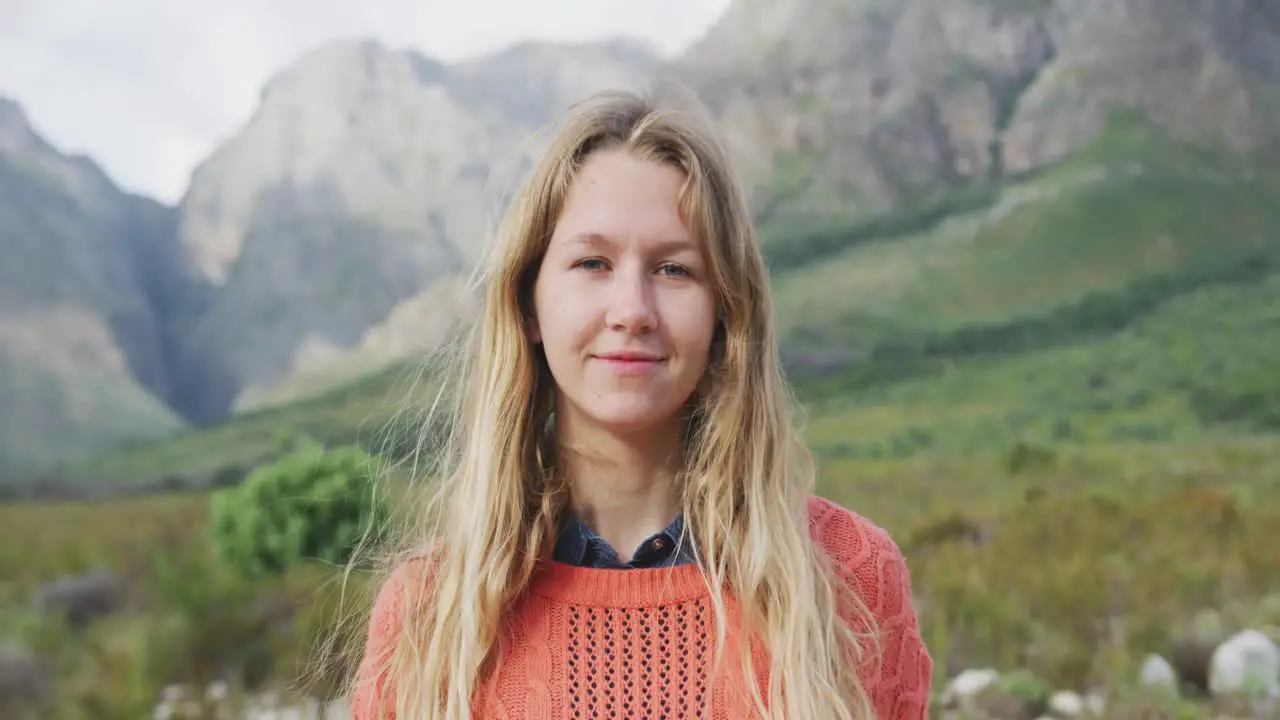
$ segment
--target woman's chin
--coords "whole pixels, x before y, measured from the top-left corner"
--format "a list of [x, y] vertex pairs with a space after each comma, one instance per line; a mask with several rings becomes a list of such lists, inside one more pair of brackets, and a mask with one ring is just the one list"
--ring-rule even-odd
[[679, 404], [657, 403], [634, 398], [627, 399], [619, 398], [610, 402], [601, 402], [584, 410], [592, 423], [603, 429], [616, 434], [631, 435], [663, 430], [678, 422]]

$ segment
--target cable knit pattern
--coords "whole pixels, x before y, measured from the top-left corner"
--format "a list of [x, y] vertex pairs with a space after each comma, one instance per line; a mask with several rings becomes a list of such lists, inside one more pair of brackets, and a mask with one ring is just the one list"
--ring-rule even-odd
[[[549, 562], [505, 624], [498, 667], [475, 695], [475, 717], [544, 720], [588, 718], [697, 718], [708, 693], [712, 695], [716, 720], [750, 717], [749, 696], [740, 669], [730, 659], [723, 677], [708, 679], [714, 629], [711, 602], [697, 565], [649, 569], [591, 569]], [[809, 502], [810, 529], [814, 538], [832, 559], [844, 579], [876, 616], [880, 640], [879, 662], [866, 666], [861, 675], [871, 694], [878, 720], [919, 720], [926, 717], [933, 663], [921, 639], [906, 562], [888, 533], [862, 517], [819, 497]], [[371, 616], [361, 679], [351, 703], [354, 720], [375, 720], [372, 701], [387, 680], [376, 673], [399, 628], [400, 599], [407, 574], [403, 567], [381, 588]], [[728, 603], [729, 659], [736, 656], [738, 610], [730, 599]], [[753, 660], [759, 674], [768, 659], [756, 649]]]

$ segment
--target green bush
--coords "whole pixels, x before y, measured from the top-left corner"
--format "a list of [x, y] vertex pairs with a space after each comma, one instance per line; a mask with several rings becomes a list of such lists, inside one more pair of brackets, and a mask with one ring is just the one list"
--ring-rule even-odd
[[377, 473], [377, 460], [356, 446], [345, 446], [332, 449], [307, 446], [253, 472], [241, 486], [217, 491], [211, 498], [213, 544], [222, 559], [249, 575], [280, 574], [312, 559], [335, 565], [347, 563], [355, 546], [368, 529], [380, 530], [387, 518], [388, 507], [384, 500], [375, 496], [371, 480]]

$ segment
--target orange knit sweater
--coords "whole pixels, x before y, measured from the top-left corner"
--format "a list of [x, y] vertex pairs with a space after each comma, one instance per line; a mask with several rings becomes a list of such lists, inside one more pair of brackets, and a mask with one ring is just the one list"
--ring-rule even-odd
[[[474, 718], [553, 720], [576, 718], [680, 718], [698, 716], [706, 693], [711, 693], [714, 717], [720, 720], [743, 718], [753, 715], [740, 668], [735, 666], [737, 609], [727, 601], [728, 641], [725, 672], [709, 683], [707, 673], [714, 637], [712, 606], [697, 564], [658, 569], [590, 569], [551, 562], [541, 571], [504, 628], [501, 659], [474, 697]], [[882, 656], [861, 673], [879, 720], [925, 719], [933, 664], [920, 636], [905, 560], [888, 534], [867, 520], [828, 501], [814, 497], [809, 504], [811, 533], [878, 619]], [[405, 583], [403, 570], [393, 574], [380, 590], [372, 612], [361, 675], [351, 706], [354, 720], [374, 720], [374, 698], [387, 680], [372, 671], [389, 647], [399, 627], [399, 598]], [[762, 692], [767, 682], [767, 654], [753, 646], [752, 660]]]

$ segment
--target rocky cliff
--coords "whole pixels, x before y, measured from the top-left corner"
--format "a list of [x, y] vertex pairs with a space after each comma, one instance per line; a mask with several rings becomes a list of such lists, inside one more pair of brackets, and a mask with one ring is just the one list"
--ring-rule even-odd
[[158, 435], [181, 425], [168, 405], [173, 390], [169, 371], [173, 337], [162, 307], [181, 305], [173, 286], [182, 273], [171, 252], [172, 212], [152, 201], [120, 192], [91, 160], [62, 155], [33, 130], [18, 104], [0, 97], [0, 409], [0, 466], [32, 467], [57, 457], [68, 447], [93, 449], [125, 439]]
[[1035, 170], [1063, 159], [1092, 139], [1117, 112], [1135, 113], [1179, 138], [1219, 144], [1234, 151], [1249, 151], [1276, 142], [1280, 130], [1280, 10], [1266, 0], [898, 0], [736, 0], [720, 23], [681, 58], [672, 72], [695, 87], [718, 118], [741, 167], [753, 177], [761, 220], [786, 224], [874, 212], [926, 195]]
[[246, 404], [281, 380], [330, 354], [351, 349], [398, 304], [430, 288], [433, 283], [472, 266], [486, 238], [499, 197], [494, 178], [513, 176], [527, 161], [528, 149], [520, 144], [559, 107], [596, 88], [635, 85], [657, 62], [642, 49], [623, 42], [566, 47], [529, 43], [471, 63], [448, 66], [411, 52], [391, 50], [370, 41], [327, 45], [302, 58], [267, 84], [259, 110], [239, 133], [197, 169], [179, 211], [179, 240], [217, 290], [214, 300], [187, 335], [179, 362], [200, 377], [211, 378], [189, 410], [195, 418], [209, 419]]
[[[1178, 139], [1221, 146], [1225, 152], [1246, 152], [1274, 145], [1280, 134], [1280, 10], [1261, 0], [1056, 0], [851, 0], [735, 0], [719, 23], [675, 61], [656, 69], [655, 78], [691, 88], [712, 114], [752, 192], [754, 207], [767, 239], [785, 241], [799, 232], [881, 212], [976, 185], [1003, 183], [1065, 160], [1096, 138], [1116, 116], [1135, 117]], [[430, 342], [410, 324], [396, 323], [378, 332]], [[556, 107], [545, 104], [532, 114], [548, 116]], [[378, 355], [366, 348], [357, 355]]]

